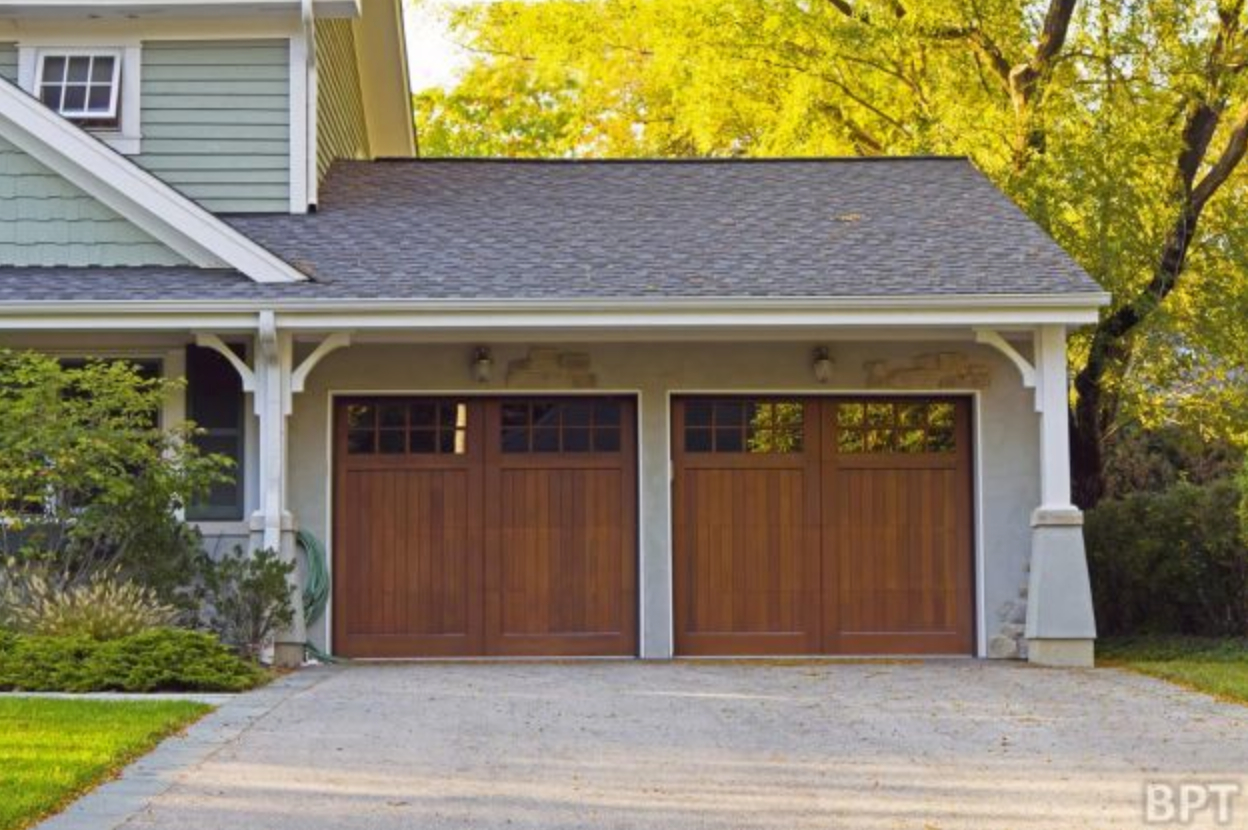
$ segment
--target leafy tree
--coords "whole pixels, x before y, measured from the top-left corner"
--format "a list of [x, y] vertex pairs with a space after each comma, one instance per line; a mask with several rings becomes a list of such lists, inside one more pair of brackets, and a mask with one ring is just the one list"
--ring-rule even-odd
[[0, 558], [41, 559], [53, 570], [57, 588], [86, 581], [102, 568], [155, 589], [166, 601], [174, 599], [190, 576], [199, 540], [176, 513], [226, 475], [228, 459], [200, 454], [189, 439], [194, 429], [190, 424], [159, 425], [159, 409], [178, 384], [163, 379], [144, 378], [138, 367], [125, 361], [95, 361], [69, 368], [53, 357], [30, 352], [0, 351]]
[[1122, 424], [1182, 424], [1210, 436], [1248, 444], [1248, 279], [1248, 225], [1237, 215], [1248, 190], [1240, 165], [1248, 145], [1248, 41], [1243, 0], [651, 0], [506, 0], [467, 7], [454, 13], [454, 28], [477, 55], [454, 90], [418, 94], [416, 113], [425, 155], [532, 155], [577, 156], [966, 154], [1114, 295], [1100, 322], [1071, 341], [1075, 376], [1072, 421], [1077, 501], [1089, 507], [1104, 495], [1106, 454]]

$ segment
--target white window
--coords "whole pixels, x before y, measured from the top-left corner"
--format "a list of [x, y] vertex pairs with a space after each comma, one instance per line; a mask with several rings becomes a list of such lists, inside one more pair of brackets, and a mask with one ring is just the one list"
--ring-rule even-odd
[[120, 153], [134, 155], [141, 152], [142, 116], [140, 101], [142, 66], [140, 41], [130, 36], [98, 42], [90, 39], [64, 40], [59, 37], [37, 37], [18, 42], [18, 81], [21, 88], [62, 116], [88, 131]]
[[81, 126], [92, 128], [117, 129], [120, 125], [120, 106], [123, 62], [120, 50], [64, 51], [47, 50], [39, 54], [36, 83], [38, 97], [50, 108]]

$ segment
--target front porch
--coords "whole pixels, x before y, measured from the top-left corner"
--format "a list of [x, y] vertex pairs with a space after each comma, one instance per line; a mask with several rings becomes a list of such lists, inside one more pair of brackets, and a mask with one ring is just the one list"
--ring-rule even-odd
[[[336, 589], [329, 613], [308, 627], [299, 619], [279, 645], [279, 661], [297, 665], [305, 642], [348, 656], [434, 656], [440, 654], [630, 654], [653, 660], [695, 654], [924, 653], [1006, 657], [1028, 655], [1037, 662], [1087, 664], [1094, 634], [1077, 511], [1070, 507], [1065, 432], [1064, 325], [837, 325], [807, 320], [727, 331], [670, 319], [663, 325], [594, 326], [590, 315], [526, 325], [472, 325], [434, 330], [361, 317], [330, 327], [291, 315], [259, 314], [185, 327], [66, 335], [9, 334], [5, 343], [70, 353], [161, 357], [166, 375], [184, 374], [189, 346], [214, 351], [233, 366], [246, 397], [238, 515], [200, 522], [209, 548], [268, 547], [296, 559], [295, 530], [310, 531], [328, 546]], [[583, 471], [544, 474], [535, 491], [504, 501], [503, 407], [524, 404], [606, 400], [624, 403], [619, 463], [592, 481], [583, 470], [603, 468], [589, 444], [550, 451], [531, 446], [534, 468]], [[426, 487], [425, 507], [395, 506], [393, 492], [348, 505], [343, 492], [345, 408], [353, 400], [379, 419], [385, 406], [405, 408], [402, 445], [376, 464], [407, 471], [403, 488]], [[463, 480], [480, 479], [452, 516], [457, 531], [418, 551], [402, 540], [430, 525], [428, 498], [445, 499], [457, 459], [434, 468], [417, 450], [413, 407], [432, 401], [459, 406], [465, 465], [479, 439], [482, 455]], [[799, 413], [795, 445], [757, 445], [774, 437], [777, 406]], [[485, 644], [491, 632], [502, 649], [442, 650], [456, 630], [475, 627]], [[350, 646], [351, 624], [392, 645], [373, 651]], [[689, 413], [718, 407], [740, 422], [689, 423]], [[741, 447], [684, 444], [736, 428]], [[957, 412], [957, 440], [941, 445], [945, 402]], [[604, 544], [621, 556], [580, 564], [572, 550], [601, 550]], [[559, 519], [558, 494], [583, 492], [598, 512], [567, 502]], [[188, 411], [184, 400], [170, 402], [165, 417], [179, 421]], [[891, 422], [849, 424], [853, 411]], [[354, 573], [368, 544], [372, 574]], [[516, 539], [527, 532], [532, 547], [523, 563]], [[378, 534], [361, 536], [362, 509]], [[590, 427], [569, 421], [571, 440]], [[863, 459], [847, 466], [838, 454]]]

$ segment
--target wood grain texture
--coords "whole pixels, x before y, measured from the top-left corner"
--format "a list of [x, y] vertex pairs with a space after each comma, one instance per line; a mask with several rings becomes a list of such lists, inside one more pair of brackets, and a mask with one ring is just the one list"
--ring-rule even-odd
[[[375, 399], [341, 399], [336, 406], [334, 652], [354, 657], [629, 655], [636, 653], [636, 460], [633, 404], [624, 400], [621, 451], [590, 453], [502, 453], [498, 400], [469, 400], [464, 453], [348, 453], [346, 407], [380, 403]], [[386, 404], [415, 402], [411, 399], [386, 399]]]

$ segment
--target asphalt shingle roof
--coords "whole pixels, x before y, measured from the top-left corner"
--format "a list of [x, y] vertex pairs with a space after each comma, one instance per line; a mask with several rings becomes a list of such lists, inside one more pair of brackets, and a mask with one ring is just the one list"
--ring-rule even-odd
[[314, 281], [298, 285], [258, 285], [237, 274], [178, 268], [110, 269], [0, 269], [0, 301], [243, 299], [511, 299], [782, 298], [911, 295], [1079, 294], [1101, 290], [1053, 241], [965, 159], [574, 162], [457, 160], [338, 162], [321, 189], [321, 208], [315, 215], [228, 216], [231, 224], [308, 273]]

